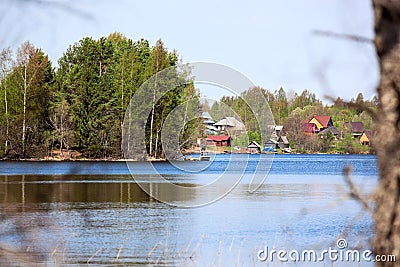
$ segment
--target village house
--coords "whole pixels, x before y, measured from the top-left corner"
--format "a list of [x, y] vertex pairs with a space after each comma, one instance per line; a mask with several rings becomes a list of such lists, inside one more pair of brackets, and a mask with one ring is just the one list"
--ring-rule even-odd
[[351, 133], [354, 139], [355, 138], [360, 138], [363, 133], [364, 124], [361, 122], [348, 122], [344, 124], [344, 127], [348, 129]]
[[281, 125], [276, 125], [274, 128], [275, 132], [278, 137], [282, 135], [283, 133], [283, 126]]
[[205, 125], [214, 126], [215, 122], [214, 121], [209, 113], [210, 112], [202, 112], [201, 118], [203, 119], [203, 124]]
[[230, 148], [232, 139], [229, 135], [219, 136], [213, 135], [209, 135], [206, 140], [208, 145], [213, 146], [211, 145], [220, 146], [229, 146]]
[[273, 125], [269, 126], [272, 130], [271, 138], [275, 139], [276, 140], [282, 135], [284, 134], [283, 127], [282, 125]]
[[260, 153], [261, 151], [261, 146], [255, 141], [251, 141], [247, 147], [248, 152], [249, 152], [253, 154]]
[[302, 123], [301, 127], [304, 133], [308, 136], [312, 136], [314, 134], [319, 132], [319, 130], [316, 124], [314, 123], [310, 123], [307, 121], [306, 121]]
[[361, 144], [362, 145], [367, 146], [371, 146], [371, 144], [373, 141], [374, 136], [375, 132], [372, 130], [364, 130], [359, 140]]
[[317, 127], [319, 132], [329, 127], [329, 126], [333, 126], [333, 122], [332, 121], [331, 116], [320, 116], [314, 115], [308, 123], [314, 123]]
[[206, 130], [206, 134], [209, 134], [214, 135], [218, 133], [218, 129], [214, 126], [215, 122], [214, 121], [209, 113], [210, 112], [202, 112], [201, 118], [203, 119], [203, 125], [205, 126]]
[[337, 129], [331, 127], [334, 127], [333, 124], [331, 116], [319, 116], [315, 115], [308, 121], [304, 121], [301, 126], [301, 127], [303, 131], [307, 136], [311, 136], [315, 134], [317, 134], [325, 130], [330, 128], [330, 130], [328, 130], [336, 133]]
[[213, 125], [215, 126], [213, 127], [217, 127], [217, 128], [220, 132], [224, 132], [230, 135], [237, 135], [242, 134], [244, 133], [246, 129], [244, 124], [240, 121], [233, 117], [225, 117]]
[[290, 147], [289, 141], [288, 140], [286, 136], [280, 136], [278, 140], [277, 139], [278, 145], [278, 147], [283, 150], [285, 149], [289, 149]]
[[318, 135], [322, 138], [326, 138], [330, 133], [334, 138], [336, 141], [340, 136], [341, 138], [341, 132], [334, 126], [328, 126], [327, 128], [319, 132]]
[[263, 151], [268, 152], [276, 152], [276, 148], [279, 144], [276, 140], [272, 139], [270, 139], [264, 143], [264, 147]]

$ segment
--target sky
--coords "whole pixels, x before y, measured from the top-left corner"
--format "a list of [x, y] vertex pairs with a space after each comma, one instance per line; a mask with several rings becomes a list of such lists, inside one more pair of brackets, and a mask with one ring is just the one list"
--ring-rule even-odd
[[[273, 92], [281, 87], [288, 91], [294, 91], [298, 93], [307, 88], [321, 99], [326, 95], [335, 98], [339, 96], [349, 101], [361, 91], [366, 99], [371, 99], [376, 93], [379, 71], [373, 43], [357, 42], [348, 39], [318, 34], [315, 31], [331, 32], [361, 36], [373, 40], [373, 13], [370, 1], [364, 0], [263, 0], [257, 1], [199, 0], [149, 0], [145, 1], [127, 0], [1, 0], [0, 5], [0, 48], [11, 46], [15, 50], [23, 42], [28, 40], [48, 54], [56, 67], [57, 61], [70, 45], [87, 36], [98, 38], [114, 32], [119, 32], [134, 40], [144, 38], [155, 44], [156, 40], [161, 38], [169, 50], [176, 49], [184, 62], [206, 61], [225, 65], [238, 71], [249, 78], [253, 83]], [[204, 95], [215, 100], [228, 92], [218, 87], [197, 85]]]

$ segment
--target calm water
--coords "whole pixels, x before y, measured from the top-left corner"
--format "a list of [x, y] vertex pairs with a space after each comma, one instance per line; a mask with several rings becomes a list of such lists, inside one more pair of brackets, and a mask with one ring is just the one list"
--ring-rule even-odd
[[[277, 262], [262, 262], [257, 259], [257, 252], [265, 247], [292, 250], [336, 248], [336, 240], [340, 237], [346, 238], [350, 249], [368, 250], [373, 227], [371, 217], [365, 213], [357, 202], [348, 198], [348, 191], [342, 175], [343, 166], [353, 165], [352, 177], [365, 197], [374, 190], [378, 176], [375, 157], [359, 155], [276, 155], [269, 176], [261, 187], [254, 193], [248, 192], [248, 185], [259, 156], [251, 155], [242, 179], [233, 191], [217, 202], [198, 208], [179, 208], [153, 200], [136, 184], [124, 162], [0, 162], [0, 202], [1, 208], [0, 245], [8, 248], [10, 252], [7, 257], [0, 258], [0, 265], [6, 265], [17, 261], [38, 262], [52, 266], [57, 264], [94, 265], [119, 264], [153, 266], [282, 266]], [[218, 155], [212, 163], [194, 162], [183, 162], [179, 167], [163, 162], [153, 163], [154, 169], [144, 163], [134, 162], [129, 164], [136, 180], [145, 182], [157, 172], [174, 183], [197, 188], [192, 195], [181, 195], [177, 192], [164, 192], [170, 203], [198, 201], [215, 192], [205, 191], [200, 187], [216, 179], [229, 163], [229, 155]], [[165, 188], [165, 181], [152, 180], [149, 189], [162, 192]], [[240, 158], [227, 173], [234, 176], [239, 172]], [[367, 266], [364, 262], [347, 264], [340, 262], [333, 266]], [[294, 266], [309, 266], [309, 263], [287, 264]], [[314, 263], [315, 266], [332, 266], [326, 263]], [[190, 172], [182, 170], [181, 166], [194, 169]]]

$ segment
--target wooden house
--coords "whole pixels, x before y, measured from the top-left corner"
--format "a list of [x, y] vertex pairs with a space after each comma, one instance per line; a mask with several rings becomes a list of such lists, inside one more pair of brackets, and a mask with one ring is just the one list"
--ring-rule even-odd
[[325, 138], [329, 135], [327, 134], [332, 134], [335, 139], [339, 139], [338, 138], [341, 134], [341, 132], [334, 126], [330, 126], [320, 132], [319, 133], [318, 135], [322, 137], [320, 138]]
[[218, 129], [215, 127], [214, 126], [215, 122], [214, 121], [209, 113], [210, 112], [202, 112], [201, 118], [203, 119], [203, 126], [204, 124], [206, 134], [209, 134], [214, 135], [218, 133]]
[[203, 124], [211, 126], [213, 126], [215, 123], [210, 114], [208, 113], [210, 112], [202, 112], [201, 118], [203, 119]]
[[286, 136], [282, 135], [283, 136], [280, 136], [277, 142], [278, 142], [278, 146], [283, 152], [287, 153], [291, 153], [290, 144]]
[[333, 122], [332, 121], [331, 116], [318, 116], [314, 115], [308, 123], [312, 123], [316, 125], [319, 131], [321, 131], [329, 127], [329, 126], [333, 126]]
[[207, 138], [207, 145], [224, 146], [231, 146], [231, 144], [232, 138], [228, 135], [221, 136], [209, 135]]
[[276, 149], [279, 145], [279, 143], [273, 139], [270, 139], [264, 143], [264, 146], [263, 151], [268, 152], [276, 152]]
[[314, 134], [314, 133], [318, 133], [319, 131], [319, 130], [316, 124], [314, 123], [310, 123], [307, 121], [305, 121], [301, 126], [302, 129], [304, 133], [308, 136], [310, 136]]
[[373, 140], [375, 132], [371, 130], [364, 130], [359, 140], [361, 144], [362, 145], [366, 146], [370, 146]]
[[239, 135], [245, 132], [246, 129], [244, 124], [240, 121], [233, 117], [225, 117], [213, 125], [221, 132], [224, 132], [230, 135]]
[[349, 129], [351, 133], [354, 138], [360, 138], [363, 133], [364, 124], [361, 122], [348, 122], [344, 124], [345, 127]]
[[278, 139], [280, 136], [284, 134], [283, 127], [282, 125], [275, 125], [273, 128], [272, 134], [272, 138]]
[[279, 149], [280, 147], [283, 151], [283, 149], [288, 149], [290, 146], [289, 142], [286, 136], [280, 136], [277, 142], [278, 142]]
[[258, 153], [262, 152], [261, 151], [261, 146], [255, 141], [251, 141], [247, 147], [248, 151], [253, 154]]

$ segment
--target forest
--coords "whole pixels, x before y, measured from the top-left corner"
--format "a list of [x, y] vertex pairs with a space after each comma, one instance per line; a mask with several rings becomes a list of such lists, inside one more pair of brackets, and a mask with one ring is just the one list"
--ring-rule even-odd
[[[69, 47], [58, 61], [56, 68], [46, 53], [29, 42], [22, 43], [15, 55], [10, 49], [2, 49], [0, 57], [0, 158], [6, 159], [45, 158], [59, 156], [63, 159], [71, 157], [70, 152], [76, 151], [75, 157], [90, 158], [122, 158], [121, 137], [124, 116], [131, 97], [143, 83], [156, 73], [164, 69], [177, 66], [179, 59], [177, 52], [168, 50], [160, 39], [152, 47], [146, 39], [134, 41], [117, 32], [97, 40], [87, 37], [80, 40]], [[161, 155], [162, 147], [156, 144], [159, 140], [159, 130], [166, 116], [172, 109], [187, 99], [198, 99], [199, 95], [188, 77], [185, 85], [174, 89], [165, 95], [156, 103], [146, 103], [152, 107], [152, 115], [146, 122], [146, 145], [150, 156]], [[189, 131], [194, 122], [190, 122], [185, 130]]]

